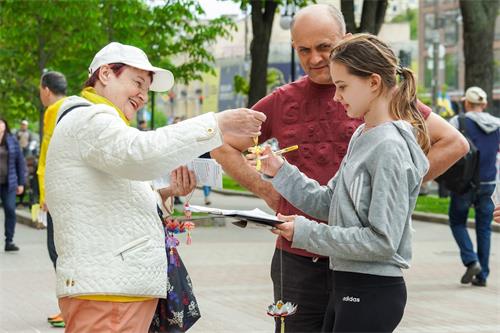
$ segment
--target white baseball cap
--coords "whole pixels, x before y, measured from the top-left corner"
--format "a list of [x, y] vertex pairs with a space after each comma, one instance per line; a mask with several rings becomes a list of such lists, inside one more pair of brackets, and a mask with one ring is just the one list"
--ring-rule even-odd
[[174, 85], [174, 78], [172, 73], [168, 70], [152, 66], [148, 59], [147, 55], [140, 49], [136, 47], [115, 42], [111, 42], [99, 51], [94, 57], [89, 68], [89, 76], [90, 76], [103, 65], [114, 63], [121, 63], [143, 70], [153, 72], [153, 80], [149, 89], [150, 91], [161, 92], [169, 90]]
[[485, 91], [479, 87], [475, 86], [467, 89], [465, 94], [465, 98], [463, 98], [471, 103], [478, 104], [486, 104], [487, 102], [487, 95]]

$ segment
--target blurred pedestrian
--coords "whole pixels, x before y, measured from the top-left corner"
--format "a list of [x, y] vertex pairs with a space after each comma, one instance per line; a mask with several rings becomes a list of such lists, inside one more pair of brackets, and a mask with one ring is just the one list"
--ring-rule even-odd
[[[18, 142], [24, 157], [25, 161], [30, 154], [30, 143], [33, 138], [31, 133], [28, 127], [28, 120], [22, 120], [18, 130], [17, 129], [16, 136], [17, 142]], [[17, 195], [19, 199], [18, 203], [19, 207], [25, 206], [24, 199], [26, 191], [24, 191]]]
[[147, 102], [149, 91], [167, 91], [175, 83], [171, 72], [151, 65], [145, 53], [135, 47], [114, 42], [107, 45], [96, 54], [89, 68], [89, 77], [80, 96], [69, 96], [59, 110], [54, 131], [47, 154], [46, 173], [46, 202], [54, 220], [54, 233], [57, 252], [56, 291], [66, 325], [65, 332], [147, 332], [159, 298], [167, 298], [167, 262], [164, 231], [156, 209], [156, 196], [148, 181], [159, 177], [200, 155], [221, 145], [225, 135], [255, 136], [260, 134], [260, 127], [266, 116], [258, 112], [246, 109], [239, 109], [205, 114], [180, 123], [145, 132], [129, 126], [130, 121]]
[[24, 157], [26, 157], [30, 154], [29, 147], [30, 143], [33, 139], [32, 134], [28, 128], [28, 124], [29, 124], [27, 120], [22, 120], [20, 126], [19, 130], [16, 133], [16, 137], [18, 141]]
[[[203, 185], [202, 187], [204, 195], [204, 201], [205, 205], [211, 205], [210, 196], [211, 191], [211, 187], [206, 185]], [[206, 153], [201, 155], [200, 158], [211, 159], [210, 153], [208, 152]]]
[[[65, 77], [61, 72], [50, 71], [45, 73], [41, 76], [39, 90], [40, 99], [43, 105], [46, 109], [44, 113], [43, 126], [43, 134], [40, 154], [37, 171], [39, 187], [39, 195], [40, 209], [47, 214], [47, 249], [54, 268], [56, 270], [57, 258], [57, 253], [54, 242], [53, 224], [52, 215], [48, 212], [45, 200], [45, 171], [47, 150], [56, 124], [56, 119], [57, 113], [62, 104], [65, 100], [67, 88], [67, 82]], [[48, 322], [53, 326], [58, 327], [64, 327], [64, 320], [61, 313], [52, 315], [47, 318]]]
[[15, 251], [19, 251], [19, 247], [15, 245], [13, 241], [16, 223], [16, 194], [21, 194], [24, 190], [26, 170], [25, 160], [18, 142], [14, 135], [12, 135], [6, 119], [0, 118], [0, 197], [4, 210], [5, 245], [4, 249], [6, 252]]
[[[30, 144], [33, 139], [32, 133], [30, 131], [28, 127], [28, 120], [21, 120], [20, 127], [15, 136], [16, 136], [18, 142], [26, 162], [28, 156], [32, 155], [30, 149]], [[26, 191], [22, 191], [18, 196], [18, 206], [25, 206], [24, 200]]]
[[142, 131], [146, 131], [149, 130], [147, 123], [147, 121], [143, 119], [141, 119], [138, 123], [138, 129]]
[[[487, 106], [487, 94], [479, 87], [471, 87], [466, 90], [464, 99], [465, 115], [465, 127], [467, 135], [479, 151], [479, 173], [480, 185], [478, 189], [473, 189], [461, 195], [452, 192], [450, 201], [449, 214], [450, 227], [454, 238], [459, 248], [462, 262], [466, 269], [461, 279], [461, 283], [466, 284], [471, 283], [475, 286], [486, 286], [489, 273], [489, 264], [491, 233], [491, 224], [493, 217], [494, 204], [491, 199], [496, 183], [496, 160], [497, 152], [500, 142], [500, 119], [495, 117], [484, 111]], [[475, 224], [477, 244], [477, 251], [475, 251], [466, 226], [469, 210], [473, 205], [475, 212]], [[449, 120], [454, 127], [459, 128], [458, 115]]]

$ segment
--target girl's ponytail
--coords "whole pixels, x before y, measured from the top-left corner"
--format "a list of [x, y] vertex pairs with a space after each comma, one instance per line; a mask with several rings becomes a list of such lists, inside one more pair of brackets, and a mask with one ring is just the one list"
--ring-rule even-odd
[[431, 145], [427, 127], [423, 116], [417, 107], [416, 84], [415, 78], [413, 72], [409, 69], [404, 67], [398, 66], [396, 72], [399, 77], [399, 85], [390, 103], [390, 112], [393, 117], [407, 121], [415, 128], [417, 141], [425, 153], [428, 153]]

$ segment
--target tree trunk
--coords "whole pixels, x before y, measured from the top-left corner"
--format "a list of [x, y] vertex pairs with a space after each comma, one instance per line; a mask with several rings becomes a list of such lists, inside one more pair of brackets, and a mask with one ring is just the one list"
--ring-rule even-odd
[[493, 95], [492, 97], [494, 77], [494, 68], [493, 47], [495, 23], [500, 0], [479, 0], [475, 1], [465, 0], [460, 0], [460, 5], [463, 22], [463, 37], [465, 65], [465, 88], [473, 86], [479, 86], [487, 93], [490, 104], [489, 110], [497, 116], [500, 115], [500, 111], [493, 112], [492, 103]]
[[388, 0], [367, 0], [363, 1], [361, 20], [359, 28], [356, 26], [354, 12], [354, 0], [341, 0], [341, 10], [344, 16], [346, 23], [346, 28], [347, 32], [355, 33], [366, 32], [376, 35], [378, 34], [384, 21], [388, 2]]
[[345, 21], [346, 25], [346, 31], [349, 33], [355, 33], [357, 30], [355, 19], [354, 10], [354, 0], [341, 0], [341, 10], [344, 16]]
[[263, 8], [263, 1], [259, 0], [250, 1], [253, 10], [251, 14], [252, 22], [253, 38], [250, 46], [251, 60], [250, 86], [248, 100], [248, 107], [252, 106], [258, 101], [266, 95], [266, 91], [267, 83], [266, 84], [268, 61], [269, 47], [274, 16], [278, 3], [275, 1], [266, 1]]

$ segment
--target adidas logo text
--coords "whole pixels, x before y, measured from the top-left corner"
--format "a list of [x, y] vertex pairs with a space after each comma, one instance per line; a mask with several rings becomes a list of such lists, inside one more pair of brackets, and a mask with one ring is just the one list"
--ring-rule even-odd
[[360, 302], [360, 298], [358, 298], [350, 296], [346, 296], [342, 298], [342, 301], [347, 302]]

